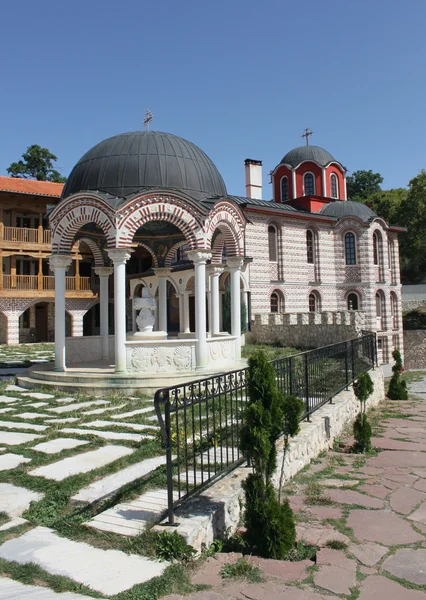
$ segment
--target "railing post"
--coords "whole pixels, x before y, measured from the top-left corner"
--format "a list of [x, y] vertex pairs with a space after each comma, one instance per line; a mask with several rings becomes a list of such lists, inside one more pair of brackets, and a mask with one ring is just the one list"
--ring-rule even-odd
[[289, 358], [289, 395], [292, 396], [293, 394], [293, 360], [291, 356]]
[[346, 390], [348, 390], [349, 384], [349, 374], [348, 357], [349, 349], [348, 345], [348, 341], [346, 341], [345, 344], [345, 366], [346, 386]]
[[305, 387], [306, 403], [307, 421], [310, 421], [310, 415], [309, 394], [309, 379], [308, 358], [308, 354], [306, 353], [304, 357], [304, 361], [305, 383]]
[[355, 370], [355, 362], [354, 345], [354, 341], [352, 338], [351, 343], [351, 353], [352, 371], [352, 380], [354, 381], [356, 377]]
[[166, 451], [167, 479], [168, 503], [168, 519], [169, 525], [174, 525], [173, 496], [173, 483], [172, 460], [171, 426], [170, 419], [170, 404], [169, 393], [167, 390], [167, 395], [165, 399], [164, 410], [165, 408], [165, 433], [167, 441]]

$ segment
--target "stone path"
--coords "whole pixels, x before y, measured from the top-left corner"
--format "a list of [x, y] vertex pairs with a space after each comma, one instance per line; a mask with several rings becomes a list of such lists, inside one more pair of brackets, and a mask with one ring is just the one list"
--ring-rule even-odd
[[19, 582], [6, 578], [0, 577], [0, 600], [93, 600], [93, 597], [77, 594], [65, 592], [66, 593], [57, 593], [52, 590], [37, 586], [31, 585], [25, 585]]
[[[226, 562], [235, 562], [240, 555], [220, 554], [206, 560], [193, 577], [193, 583], [204, 583], [212, 586], [212, 590], [195, 593], [184, 597], [178, 594], [167, 596], [164, 600], [300, 600], [335, 600], [339, 598], [365, 600], [426, 600], [426, 402], [412, 399], [405, 402], [388, 402], [378, 410], [385, 411], [387, 418], [381, 421], [373, 442], [379, 453], [375, 456], [363, 456], [330, 452], [326, 457], [295, 477], [286, 487], [290, 503], [297, 516], [297, 529], [298, 539], [317, 546], [316, 563], [309, 561], [294, 562], [261, 560], [251, 556], [249, 560], [259, 565], [263, 573], [264, 581], [258, 584], [221, 578], [220, 571]], [[426, 398], [426, 378], [412, 386], [418, 397]], [[328, 545], [336, 546], [339, 541], [343, 549], [334, 549]]]

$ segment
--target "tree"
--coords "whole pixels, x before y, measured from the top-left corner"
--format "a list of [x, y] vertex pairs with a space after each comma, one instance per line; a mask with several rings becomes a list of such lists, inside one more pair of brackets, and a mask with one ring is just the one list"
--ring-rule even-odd
[[58, 171], [53, 168], [53, 162], [57, 161], [57, 157], [46, 148], [43, 148], [38, 145], [34, 144], [27, 148], [27, 151], [22, 155], [22, 159], [17, 162], [13, 162], [7, 169], [8, 174], [16, 178], [35, 179], [41, 181], [49, 181], [59, 183], [65, 182], [66, 178], [61, 175]]
[[379, 173], [375, 173], [371, 170], [368, 171], [364, 170], [358, 170], [346, 178], [347, 186], [347, 196], [349, 200], [362, 202], [372, 196], [372, 195], [381, 191], [380, 184], [383, 183], [383, 178]]
[[392, 353], [395, 363], [392, 368], [393, 375], [390, 381], [387, 395], [389, 399], [396, 400], [408, 400], [408, 392], [406, 386], [406, 381], [400, 379], [400, 374], [403, 369], [402, 360], [400, 352], [396, 348]]
[[354, 392], [360, 403], [360, 411], [356, 418], [353, 427], [353, 431], [356, 442], [356, 449], [362, 452], [370, 449], [371, 445], [371, 436], [372, 430], [366, 412], [366, 402], [368, 398], [374, 390], [374, 384], [368, 372], [360, 375], [357, 381], [353, 384]]
[[395, 188], [397, 189], [383, 190], [375, 193], [363, 201], [367, 205], [379, 216], [383, 218], [388, 224], [401, 224], [401, 206], [406, 200], [408, 194], [408, 190], [404, 188]]
[[426, 238], [425, 234], [426, 228], [426, 171], [422, 170], [419, 174], [410, 181], [407, 195], [401, 202], [399, 212], [398, 224], [405, 226], [408, 231], [400, 236], [401, 253], [401, 266], [405, 280], [416, 282], [421, 282], [425, 280], [426, 266]]
[[[230, 286], [226, 287], [222, 302], [222, 312], [223, 330], [231, 334], [231, 291]], [[247, 308], [245, 302], [241, 301], [241, 312], [240, 316], [241, 328], [241, 333], [244, 334], [247, 330]]]

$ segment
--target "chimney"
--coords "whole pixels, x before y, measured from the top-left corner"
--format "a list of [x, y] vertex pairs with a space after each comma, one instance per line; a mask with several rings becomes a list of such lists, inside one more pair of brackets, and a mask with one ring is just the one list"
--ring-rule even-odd
[[246, 159], [245, 162], [246, 197], [261, 200], [262, 198], [262, 161], [255, 160], [251, 159]]

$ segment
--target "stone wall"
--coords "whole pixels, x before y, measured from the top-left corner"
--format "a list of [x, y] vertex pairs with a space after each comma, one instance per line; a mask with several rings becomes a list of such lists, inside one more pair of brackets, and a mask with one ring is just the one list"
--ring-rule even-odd
[[[199, 496], [185, 503], [175, 511], [176, 531], [199, 552], [204, 544], [208, 547], [215, 538], [224, 538], [234, 533], [241, 521], [244, 497], [242, 482], [252, 470], [242, 466], [217, 482]], [[313, 414], [309, 423], [302, 423], [300, 433], [291, 440], [285, 463], [284, 475], [286, 480], [290, 479], [322, 451], [332, 448], [334, 438], [340, 436], [346, 425], [353, 421], [359, 409], [359, 403], [351, 386], [348, 391], [344, 391], [335, 396], [332, 404], [327, 404]], [[370, 373], [374, 383], [374, 391], [367, 403], [367, 409], [376, 406], [385, 398], [383, 370], [376, 369]], [[277, 445], [278, 455], [277, 468], [273, 481], [277, 489], [279, 485], [283, 444], [281, 440]], [[325, 425], [325, 417], [330, 418], [330, 430], [328, 435]], [[157, 526], [153, 528], [162, 531], [165, 527]]]
[[404, 332], [404, 364], [406, 369], [426, 369], [426, 330], [408, 330]]
[[251, 325], [252, 336], [257, 343], [270, 344], [279, 344], [283, 346], [289, 346], [303, 348], [312, 348], [331, 344], [357, 337], [361, 330], [365, 329], [365, 314], [361, 311], [342, 311], [328, 312], [292, 313], [281, 314], [277, 313], [261, 314], [256, 315]]

